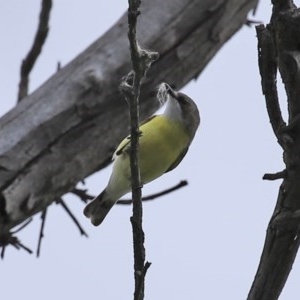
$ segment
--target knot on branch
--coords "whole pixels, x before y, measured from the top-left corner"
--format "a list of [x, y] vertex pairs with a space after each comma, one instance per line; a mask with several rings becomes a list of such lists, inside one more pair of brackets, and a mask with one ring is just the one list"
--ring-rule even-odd
[[130, 71], [127, 75], [123, 77], [119, 87], [120, 91], [125, 95], [125, 99], [127, 100], [134, 96], [133, 84], [135, 75], [134, 71]]
[[157, 52], [144, 49], [138, 47], [139, 57], [139, 62], [142, 74], [143, 74], [143, 78], [144, 77], [150, 68], [153, 62], [155, 62], [159, 57], [159, 53]]
[[80, 95], [84, 95], [91, 92], [99, 94], [103, 89], [103, 84], [104, 80], [103, 79], [103, 75], [100, 69], [98, 68], [89, 68], [84, 70], [74, 82], [74, 84], [72, 87], [72, 94], [74, 94], [74, 88], [77, 89]]

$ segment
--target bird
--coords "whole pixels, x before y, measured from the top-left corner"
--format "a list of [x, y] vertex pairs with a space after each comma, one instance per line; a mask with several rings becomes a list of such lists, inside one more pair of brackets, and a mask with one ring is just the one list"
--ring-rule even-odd
[[[157, 99], [161, 102], [166, 102], [166, 106], [164, 112], [158, 115], [154, 115], [147, 119], [139, 125], [140, 136], [139, 137], [139, 163], [141, 182], [143, 185], [152, 181], [177, 167], [186, 154], [193, 139], [200, 123], [200, 115], [197, 106], [193, 100], [182, 92], [175, 91], [168, 83], [161, 83], [158, 89]], [[96, 226], [101, 224], [110, 210], [121, 197], [131, 191], [130, 150], [131, 146], [130, 135], [123, 139], [113, 154], [113, 165], [112, 172], [107, 185], [104, 190], [89, 203], [84, 207], [84, 215], [91, 220], [92, 224]]]

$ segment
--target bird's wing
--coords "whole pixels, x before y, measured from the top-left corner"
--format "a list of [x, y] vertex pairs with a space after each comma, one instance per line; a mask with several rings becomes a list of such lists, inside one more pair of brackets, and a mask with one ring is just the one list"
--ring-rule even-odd
[[[128, 135], [127, 137], [123, 139], [115, 151], [113, 155], [112, 160], [115, 160], [117, 156], [121, 155], [122, 154], [124, 150], [129, 150], [130, 146], [130, 143], [131, 135]], [[146, 119], [139, 124], [139, 127], [147, 123], [151, 120], [157, 116], [155, 115], [152, 116]], [[142, 130], [140, 127], [140, 136], [142, 136]]]
[[190, 147], [188, 147], [184, 149], [173, 163], [165, 172], [166, 173], [176, 168], [180, 163], [185, 156], [189, 148]]
[[145, 124], [147, 123], [156, 117], [157, 117], [157, 115], [153, 115], [149, 117], [142, 121], [139, 125], [139, 127], [140, 127]]
[[117, 156], [121, 155], [126, 147], [127, 148], [129, 149], [130, 143], [130, 135], [129, 135], [125, 138], [124, 138], [115, 151], [113, 155], [112, 160], [115, 160]]

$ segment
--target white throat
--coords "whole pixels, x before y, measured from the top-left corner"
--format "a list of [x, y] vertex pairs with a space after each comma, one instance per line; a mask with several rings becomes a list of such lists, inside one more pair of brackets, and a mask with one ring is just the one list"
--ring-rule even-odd
[[166, 116], [172, 120], [176, 121], [177, 120], [182, 120], [182, 112], [179, 104], [175, 99], [171, 99], [171, 97], [169, 96], [167, 101], [167, 105], [165, 109], [164, 114]]

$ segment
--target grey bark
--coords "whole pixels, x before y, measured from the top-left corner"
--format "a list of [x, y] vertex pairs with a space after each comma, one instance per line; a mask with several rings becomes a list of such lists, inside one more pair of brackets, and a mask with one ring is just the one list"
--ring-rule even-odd
[[[113, 151], [118, 142], [128, 131], [128, 113], [127, 106], [118, 89], [121, 77], [130, 72], [130, 57], [127, 36], [127, 19], [125, 14], [110, 30], [30, 95], [22, 100], [16, 107], [0, 119], [0, 238], [13, 227], [49, 205], [56, 199], [69, 191], [81, 180], [108, 164]], [[153, 113], [159, 106], [155, 98], [155, 87], [164, 80], [178, 89], [197, 76], [223, 44], [246, 22], [248, 12], [256, 7], [258, 0], [149, 0], [143, 2], [138, 27], [138, 35], [141, 45], [160, 53], [160, 58], [151, 68], [142, 90], [140, 111], [141, 119]]]
[[[271, 124], [276, 137], [284, 152], [283, 157], [286, 169], [282, 172], [275, 174], [274, 179], [281, 177], [283, 181], [279, 189], [277, 201], [273, 214], [268, 225], [265, 242], [258, 269], [247, 299], [252, 300], [274, 300], [278, 299], [291, 270], [300, 245], [300, 155], [300, 66], [300, 9], [295, 6], [292, 0], [272, 0], [273, 11], [270, 23], [266, 27], [262, 25], [257, 28], [259, 56], [259, 63], [263, 90], [266, 100], [267, 108]], [[286, 90], [289, 117], [287, 121], [288, 126], [282, 118], [280, 104], [277, 93], [277, 75], [278, 69]]]

